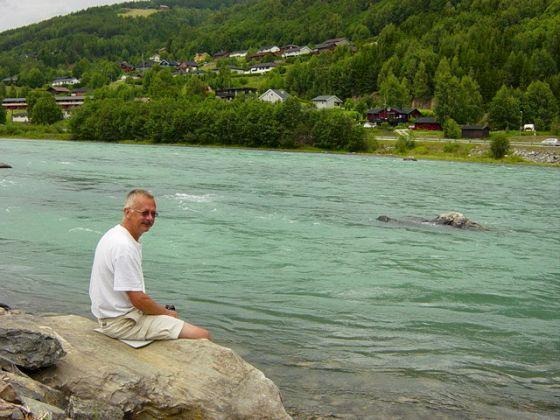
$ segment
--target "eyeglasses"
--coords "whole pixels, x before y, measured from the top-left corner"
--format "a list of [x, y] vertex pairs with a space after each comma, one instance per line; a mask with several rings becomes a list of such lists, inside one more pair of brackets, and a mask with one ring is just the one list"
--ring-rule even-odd
[[130, 209], [130, 210], [141, 214], [143, 218], [144, 217], [147, 217], [151, 215], [153, 219], [159, 216], [159, 213], [155, 211], [149, 211], [147, 210], [143, 211], [134, 209]]

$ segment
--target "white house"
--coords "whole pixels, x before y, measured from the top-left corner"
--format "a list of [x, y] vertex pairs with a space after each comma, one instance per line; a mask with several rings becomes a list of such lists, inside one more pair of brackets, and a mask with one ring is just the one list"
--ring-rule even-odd
[[336, 96], [332, 95], [321, 95], [323, 96], [318, 96], [312, 99], [312, 101], [317, 108], [320, 109], [327, 109], [334, 108], [339, 106], [344, 102]]
[[260, 74], [268, 72], [272, 70], [276, 67], [276, 63], [260, 63], [262, 64], [257, 64], [251, 67], [246, 73], [247, 74]]
[[62, 77], [58, 78], [55, 78], [51, 84], [53, 86], [54, 86], [75, 85], [80, 83], [80, 80], [74, 77]]
[[273, 103], [280, 102], [284, 102], [289, 96], [289, 95], [286, 91], [282, 90], [274, 89], [268, 89], [267, 91], [260, 96], [259, 95], [259, 100], [268, 102]]
[[261, 54], [272, 53], [272, 54], [276, 53], [280, 51], [280, 48], [277, 46], [266, 46], [268, 47], [264, 47], [259, 50], [258, 50], [257, 54]]
[[292, 47], [285, 50], [282, 55], [283, 58], [286, 58], [310, 54], [313, 51], [307, 46], [303, 46], [305, 47]]
[[232, 58], [245, 58], [247, 54], [247, 50], [243, 50], [245, 51], [235, 51], [229, 54], [229, 57]]

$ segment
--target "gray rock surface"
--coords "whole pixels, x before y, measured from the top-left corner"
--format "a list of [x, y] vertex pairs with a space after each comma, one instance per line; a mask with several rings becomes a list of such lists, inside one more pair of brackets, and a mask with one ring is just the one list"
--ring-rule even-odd
[[73, 420], [88, 420], [92, 419], [99, 420], [107, 420], [122, 419], [124, 416], [124, 412], [119, 408], [98, 400], [85, 400], [71, 395], [66, 412], [68, 416]]
[[[53, 330], [38, 327], [31, 322], [23, 322], [18, 326], [10, 327], [8, 322], [3, 322], [0, 325], [0, 357], [9, 361], [21, 368], [29, 369], [33, 370], [50, 366], [57, 362], [65, 353], [59, 341], [55, 337]], [[11, 315], [2, 315], [2, 321], [9, 320]]]
[[[155, 342], [141, 349], [134, 349], [124, 344], [93, 331], [97, 324], [86, 318], [75, 316], [32, 317], [25, 315], [3, 315], [0, 320], [4, 329], [21, 327], [29, 322], [29, 318], [41, 328], [55, 332], [67, 354], [53, 366], [33, 374], [34, 379], [81, 400], [97, 400], [123, 411], [128, 418], [147, 419], [174, 418], [233, 419], [290, 419], [283, 406], [278, 388], [260, 371], [243, 360], [231, 350], [205, 340], [176, 340]], [[81, 413], [85, 405], [74, 402], [71, 409]]]

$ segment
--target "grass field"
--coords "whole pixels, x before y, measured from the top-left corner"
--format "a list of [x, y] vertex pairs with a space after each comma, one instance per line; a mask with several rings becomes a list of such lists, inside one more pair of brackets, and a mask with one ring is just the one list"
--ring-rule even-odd
[[123, 12], [118, 14], [119, 17], [131, 18], [146, 17], [147, 17], [158, 12], [159, 12], [159, 10], [153, 9], [125, 9]]

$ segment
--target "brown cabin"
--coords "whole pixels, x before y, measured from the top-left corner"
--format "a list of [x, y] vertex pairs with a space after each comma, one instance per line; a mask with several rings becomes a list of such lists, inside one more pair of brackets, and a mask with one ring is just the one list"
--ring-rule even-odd
[[461, 127], [462, 133], [462, 138], [485, 138], [489, 137], [490, 133], [490, 128], [486, 125], [482, 126], [478, 125], [465, 125]]

